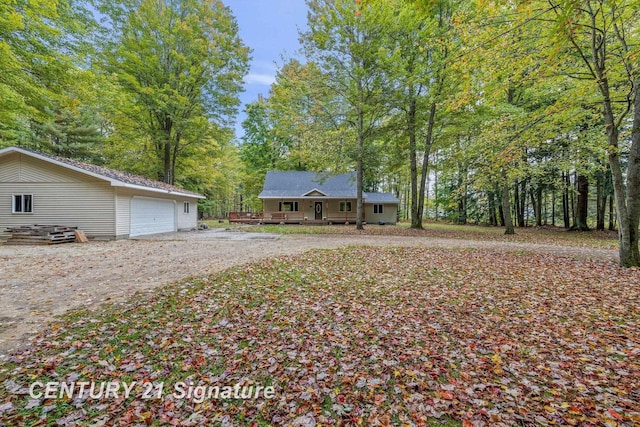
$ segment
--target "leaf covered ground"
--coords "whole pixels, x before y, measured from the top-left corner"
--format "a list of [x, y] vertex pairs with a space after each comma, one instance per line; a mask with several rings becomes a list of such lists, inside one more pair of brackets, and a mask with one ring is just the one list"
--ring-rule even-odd
[[457, 225], [446, 222], [431, 222], [423, 223], [424, 229], [410, 229], [408, 223], [400, 223], [396, 225], [385, 225], [367, 224], [363, 230], [358, 230], [352, 225], [257, 225], [251, 226], [234, 224], [230, 225], [223, 225], [228, 228], [256, 232], [266, 232], [284, 234], [329, 234], [349, 236], [357, 235], [417, 237], [450, 239], [491, 241], [498, 242], [521, 242], [529, 244], [548, 244], [562, 246], [618, 249], [618, 231], [602, 230], [592, 230], [588, 232], [572, 231], [553, 226], [516, 228], [516, 235], [504, 235], [504, 227], [494, 227], [475, 225]]
[[[155, 295], [112, 306], [99, 313], [75, 312], [38, 338], [34, 348], [15, 355], [0, 368], [0, 425], [109, 425], [436, 425], [491, 426], [534, 425], [629, 426], [640, 424], [640, 270], [618, 268], [614, 263], [573, 259], [539, 254], [480, 250], [351, 247], [268, 261], [234, 269], [204, 280], [188, 280], [163, 289]], [[142, 399], [139, 393], [116, 399], [30, 399], [27, 388], [35, 381], [164, 382], [163, 399]], [[235, 384], [272, 385], [277, 393], [274, 399], [206, 399], [198, 404], [194, 399], [177, 398], [167, 390], [180, 381], [198, 385]]]

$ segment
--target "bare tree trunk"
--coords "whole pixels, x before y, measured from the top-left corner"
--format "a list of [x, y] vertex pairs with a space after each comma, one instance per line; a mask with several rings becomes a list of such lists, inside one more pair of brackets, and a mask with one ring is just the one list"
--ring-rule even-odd
[[505, 169], [503, 167], [502, 172], [503, 185], [502, 194], [502, 207], [504, 218], [505, 230], [505, 234], [510, 235], [516, 234], [514, 228], [511, 215], [511, 210], [509, 196], [509, 186], [507, 177]]
[[499, 196], [498, 199], [498, 214], [499, 224], [502, 228], [503, 227], [505, 226], [505, 222], [504, 211], [502, 201], [502, 190], [501, 190], [496, 187]]
[[609, 220], [608, 229], [611, 231], [615, 230], [615, 217], [614, 202], [615, 198], [613, 197], [609, 197]]
[[357, 191], [356, 214], [356, 230], [363, 230], [364, 215], [363, 206], [363, 175], [364, 139], [363, 131], [364, 121], [363, 112], [360, 110], [358, 114], [358, 140], [356, 168], [356, 178], [357, 182], [356, 185]]
[[606, 206], [607, 196], [605, 186], [604, 177], [602, 172], [598, 172], [596, 175], [596, 230], [604, 230], [605, 226], [605, 220]]
[[628, 238], [629, 246], [628, 253], [621, 254], [621, 264], [626, 267], [633, 266], [640, 266], [639, 234], [640, 220], [640, 78], [636, 78], [635, 83], [635, 93], [634, 114], [632, 130], [632, 142], [629, 153], [629, 162], [627, 170], [627, 187], [628, 231]]
[[638, 245], [638, 229], [640, 217], [640, 109], [640, 79], [635, 80], [635, 94], [634, 115], [632, 131], [632, 142], [629, 154], [629, 162], [627, 173], [626, 190], [619, 157], [618, 144], [619, 136], [610, 102], [608, 82], [606, 77], [599, 83], [604, 96], [603, 109], [609, 147], [608, 158], [611, 171], [618, 219], [619, 249], [620, 265], [624, 267], [640, 266], [640, 255]]
[[492, 226], [496, 226], [497, 224], [496, 210], [495, 201], [495, 196], [494, 192], [490, 191], [489, 193], [488, 191], [488, 198], [489, 220], [489, 224]]
[[416, 101], [414, 97], [410, 101], [408, 116], [409, 147], [410, 161], [410, 185], [411, 189], [410, 200], [410, 206], [411, 228], [418, 229], [423, 229], [422, 225], [421, 216], [419, 215], [418, 196], [417, 156], [416, 147]]
[[527, 187], [527, 180], [521, 182], [522, 186], [519, 193], [519, 198], [518, 200], [519, 206], [517, 210], [518, 212], [518, 227], [526, 227], [526, 216], [525, 216], [527, 193], [526, 189]]
[[570, 180], [569, 173], [562, 172], [563, 184], [562, 202], [563, 206], [563, 216], [564, 228], [569, 229], [570, 227], [569, 204], [569, 192]]
[[530, 190], [532, 203], [536, 222], [536, 226], [538, 227], [542, 226], [542, 205], [543, 201], [542, 192], [542, 186], [538, 184], [534, 191], [533, 186]]
[[577, 190], [578, 194], [577, 196], [576, 213], [574, 221], [574, 224], [571, 229], [574, 230], [588, 231], [589, 229], [587, 224], [588, 208], [588, 195], [589, 183], [588, 178], [584, 175], [580, 174], [577, 178]]
[[552, 203], [551, 201], [552, 209], [551, 217], [552, 219], [552, 226], [556, 227], [555, 226], [556, 208], [556, 192], [555, 185], [553, 189], [552, 187]]
[[422, 166], [420, 181], [418, 203], [418, 213], [420, 224], [420, 228], [422, 228], [422, 220], [424, 209], [424, 195], [426, 191], [426, 181], [428, 173], [429, 157], [433, 142], [433, 132], [435, 121], [436, 107], [436, 103], [432, 102], [429, 113], [429, 117], [427, 125], [427, 132], [425, 137], [425, 141]]

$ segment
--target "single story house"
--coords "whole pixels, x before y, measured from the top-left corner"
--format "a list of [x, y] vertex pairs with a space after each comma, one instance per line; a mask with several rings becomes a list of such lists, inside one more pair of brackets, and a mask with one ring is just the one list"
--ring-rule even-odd
[[[355, 222], [357, 194], [355, 173], [349, 173], [330, 177], [326, 177], [312, 172], [296, 171], [269, 171], [266, 176], [264, 187], [259, 197], [263, 203], [263, 217], [264, 221], [281, 219], [286, 222], [309, 221], [325, 221], [335, 223]], [[364, 192], [363, 196], [364, 220], [370, 223], [396, 224], [399, 201], [392, 193]]]
[[118, 239], [159, 233], [193, 229], [197, 226], [197, 202], [204, 196], [161, 182], [124, 172], [56, 156], [35, 152], [21, 148], [9, 147], [0, 150], [0, 237], [7, 237], [6, 227], [36, 224], [74, 226], [83, 231], [90, 238]]

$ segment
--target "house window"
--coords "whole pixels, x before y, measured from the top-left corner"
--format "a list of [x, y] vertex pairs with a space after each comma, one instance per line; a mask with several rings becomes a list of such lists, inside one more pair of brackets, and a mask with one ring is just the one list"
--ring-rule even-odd
[[289, 201], [287, 202], [279, 202], [279, 211], [290, 212], [297, 212], [299, 211], [298, 206], [298, 202], [296, 201]]
[[184, 214], [189, 214], [190, 212], [190, 202], [184, 202], [183, 205], [183, 210]]
[[13, 200], [12, 213], [33, 213], [33, 196], [30, 194], [13, 194]]
[[374, 204], [373, 206], [373, 210], [374, 214], [383, 214], [383, 205], [381, 204]]
[[352, 202], [350, 201], [341, 201], [339, 204], [339, 211], [342, 212], [352, 212]]

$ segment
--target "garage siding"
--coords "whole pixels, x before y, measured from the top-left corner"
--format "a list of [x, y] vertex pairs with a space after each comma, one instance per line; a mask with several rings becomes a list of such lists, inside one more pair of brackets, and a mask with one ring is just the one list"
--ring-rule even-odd
[[[0, 158], [0, 239], [6, 239], [10, 235], [5, 231], [5, 227], [39, 224], [74, 226], [84, 230], [88, 237], [109, 238], [126, 238], [130, 236], [131, 215], [131, 199], [135, 196], [158, 198], [175, 202], [174, 216], [176, 228], [180, 230], [191, 229], [197, 227], [197, 198], [193, 198], [137, 189], [114, 187], [107, 181], [20, 153], [10, 153]], [[33, 194], [33, 213], [12, 214], [13, 194]], [[189, 202], [189, 213], [184, 213], [184, 202]]]
[[0, 159], [0, 182], [5, 183], [18, 182], [27, 183], [25, 182], [36, 183], [44, 182], [51, 183], [81, 183], [89, 181], [94, 182], [103, 182], [102, 180], [65, 168], [52, 164], [48, 162], [18, 153], [12, 153]]
[[[0, 187], [0, 216], [3, 220], [2, 228], [3, 238], [9, 237], [4, 227], [38, 224], [73, 226], [84, 231], [90, 237], [110, 237], [114, 236], [115, 221], [113, 191], [108, 183], [91, 182], [83, 183], [66, 183], [62, 186], [58, 183], [11, 183], [1, 182]], [[12, 194], [33, 194], [33, 213], [12, 214]]]
[[124, 238], [128, 238], [130, 233], [130, 202], [133, 195], [120, 188], [115, 188], [115, 200], [116, 222], [115, 226], [116, 230], [116, 239]]
[[[198, 213], [198, 199], [194, 198], [189, 198], [183, 197], [176, 200], [177, 218], [178, 222], [177, 224], [178, 230], [189, 230], [193, 229], [197, 227]], [[189, 203], [189, 212], [187, 213], [184, 212], [184, 205], [185, 201]]]
[[[0, 159], [0, 217], [2, 221], [0, 229], [0, 238], [6, 238], [10, 235], [5, 231], [5, 227], [38, 224], [74, 226], [84, 230], [89, 237], [110, 237], [114, 235], [115, 215], [112, 187], [104, 181], [37, 159], [18, 153], [12, 153]], [[33, 198], [33, 213], [12, 214], [13, 194], [31, 194]]]

